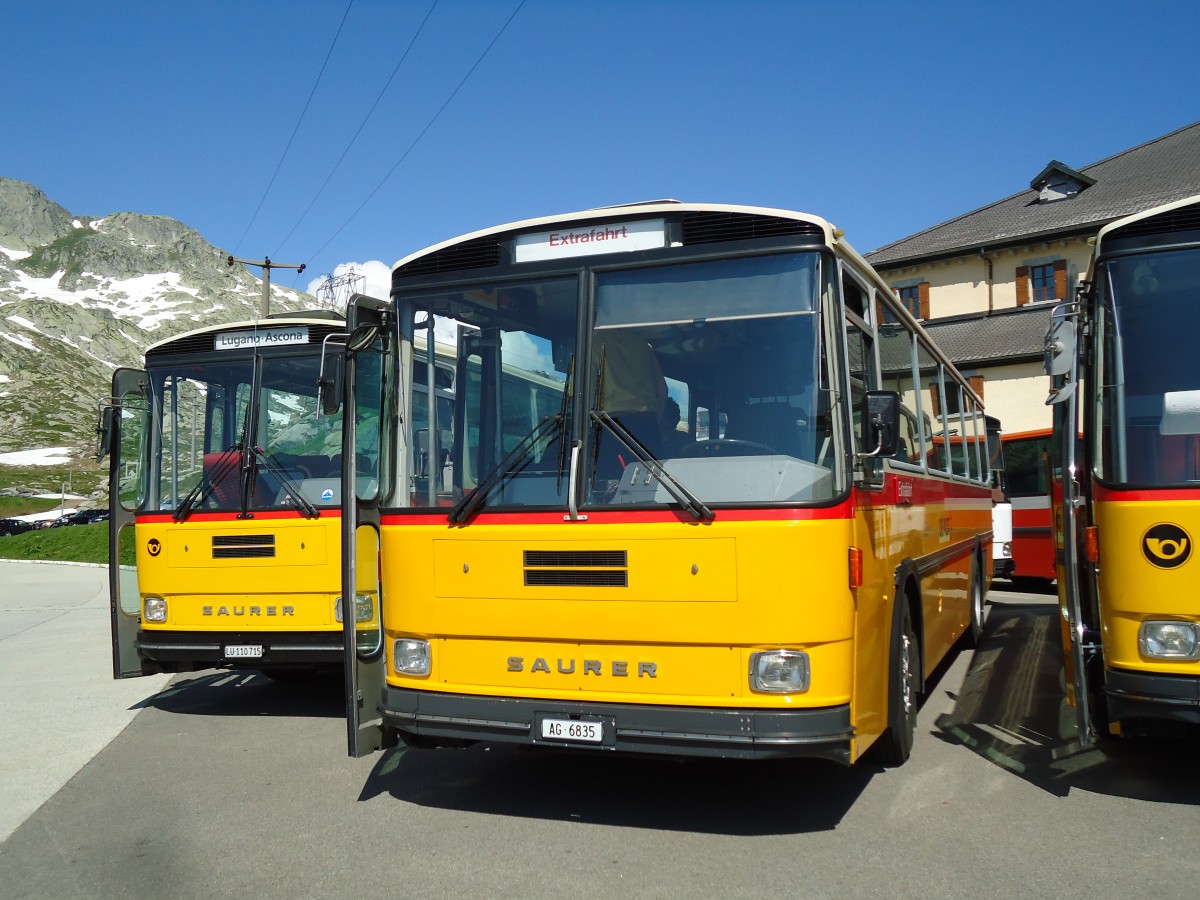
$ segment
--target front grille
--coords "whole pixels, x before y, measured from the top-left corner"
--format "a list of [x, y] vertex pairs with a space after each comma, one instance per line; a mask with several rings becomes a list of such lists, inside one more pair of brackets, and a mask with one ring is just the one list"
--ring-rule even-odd
[[566, 550], [526, 550], [523, 555], [525, 568], [524, 579], [525, 586], [592, 587], [628, 587], [627, 552], [622, 550]]
[[627, 567], [627, 551], [608, 550], [604, 551], [567, 551], [525, 550], [524, 555], [524, 564], [528, 567], [566, 566], [583, 567]]
[[610, 587], [628, 587], [628, 574], [625, 570], [553, 569], [544, 569], [530, 570], [526, 569], [525, 574], [525, 586], [547, 586], [568, 587], [579, 586]]
[[238, 535], [228, 535], [212, 536], [212, 558], [217, 559], [248, 558], [272, 558], [276, 556], [275, 541], [275, 534], [256, 535], [240, 534]]

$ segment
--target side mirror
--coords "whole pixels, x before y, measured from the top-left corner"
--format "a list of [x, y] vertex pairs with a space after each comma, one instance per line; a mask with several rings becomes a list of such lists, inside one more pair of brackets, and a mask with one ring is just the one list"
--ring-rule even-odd
[[338, 413], [341, 407], [343, 393], [344, 375], [344, 357], [341, 352], [336, 351], [327, 355], [323, 354], [320, 374], [318, 381], [319, 404], [323, 414], [332, 416]]
[[900, 402], [898, 391], [868, 391], [863, 399], [862, 418], [864, 429], [864, 443], [869, 446], [874, 445], [874, 451], [858, 454], [863, 457], [894, 457], [899, 446]]
[[370, 347], [379, 336], [380, 328], [379, 324], [367, 324], [358, 327], [350, 334], [346, 344], [347, 353], [356, 354]]
[[108, 405], [101, 408], [96, 431], [97, 435], [97, 446], [96, 461], [101, 462], [111, 453], [113, 434], [114, 406]]
[[1069, 375], [1076, 350], [1076, 331], [1074, 322], [1067, 319], [1057, 319], [1048, 329], [1044, 339], [1043, 353], [1045, 373], [1050, 377]]

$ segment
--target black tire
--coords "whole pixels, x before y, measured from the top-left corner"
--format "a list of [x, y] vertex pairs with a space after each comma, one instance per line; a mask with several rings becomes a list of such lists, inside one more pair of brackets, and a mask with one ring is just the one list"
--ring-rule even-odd
[[920, 653], [908, 603], [902, 596], [899, 601], [902, 605], [898, 622], [892, 641], [892, 659], [889, 676], [888, 703], [888, 727], [871, 748], [871, 758], [882, 765], [890, 767], [902, 765], [910, 757], [915, 733], [918, 702], [917, 686], [920, 661]]
[[983, 584], [982, 571], [977, 565], [971, 575], [970, 597], [970, 622], [967, 630], [964, 635], [964, 643], [968, 649], [977, 649], [981, 644], [984, 628], [985, 604], [986, 599]]

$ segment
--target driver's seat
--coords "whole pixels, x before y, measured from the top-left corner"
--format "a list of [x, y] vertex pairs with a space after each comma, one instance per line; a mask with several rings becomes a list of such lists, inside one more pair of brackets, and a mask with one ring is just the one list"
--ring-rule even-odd
[[798, 410], [786, 403], [778, 402], [763, 403], [747, 403], [730, 410], [725, 439], [747, 441], [764, 445], [779, 454], [799, 456], [800, 434], [798, 427]]

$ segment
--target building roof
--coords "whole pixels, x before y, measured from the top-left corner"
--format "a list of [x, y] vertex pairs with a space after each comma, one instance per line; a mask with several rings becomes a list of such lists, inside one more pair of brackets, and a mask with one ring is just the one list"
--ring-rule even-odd
[[1034, 187], [887, 245], [864, 255], [873, 266], [880, 268], [954, 256], [975, 250], [1020, 244], [1030, 240], [1092, 232], [1115, 219], [1200, 193], [1200, 121], [1075, 171], [1054, 159], [1030, 182], [1037, 185], [1053, 171], [1081, 176], [1079, 193], [1050, 202], [1039, 202], [1040, 191]]
[[937, 319], [922, 323], [929, 336], [960, 370], [974, 366], [1019, 362], [1042, 358], [1044, 337], [1050, 322], [1050, 313], [1056, 304], [1047, 302], [996, 311], [991, 314], [974, 314]]

